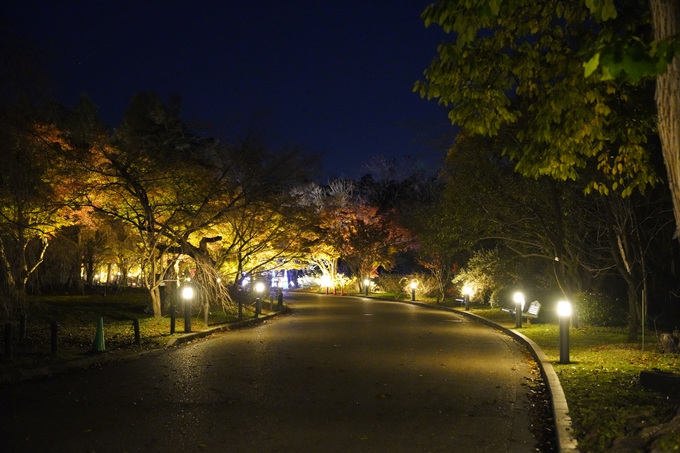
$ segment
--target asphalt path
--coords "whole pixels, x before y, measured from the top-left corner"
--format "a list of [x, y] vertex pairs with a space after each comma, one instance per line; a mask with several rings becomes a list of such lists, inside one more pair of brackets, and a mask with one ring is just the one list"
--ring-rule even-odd
[[219, 334], [132, 361], [106, 364], [49, 378], [0, 387], [0, 452], [491, 452], [535, 452], [528, 419], [527, 380], [531, 378], [531, 362], [518, 344], [503, 333], [450, 312], [434, 310], [396, 302], [318, 294], [292, 294], [285, 297], [293, 313], [254, 327]]

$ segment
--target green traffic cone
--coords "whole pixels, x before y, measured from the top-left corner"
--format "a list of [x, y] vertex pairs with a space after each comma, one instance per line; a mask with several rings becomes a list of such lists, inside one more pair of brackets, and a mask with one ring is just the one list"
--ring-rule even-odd
[[92, 352], [105, 352], [105, 345], [103, 327], [103, 319], [104, 318], [100, 317], [98, 322], [96, 334], [92, 346]]

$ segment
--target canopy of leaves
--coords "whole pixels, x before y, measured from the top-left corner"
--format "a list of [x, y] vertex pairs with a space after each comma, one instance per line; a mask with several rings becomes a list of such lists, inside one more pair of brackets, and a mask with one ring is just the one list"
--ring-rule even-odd
[[[599, 35], [597, 43], [591, 48], [585, 50], [587, 60], [584, 64], [586, 78], [591, 75], [600, 80], [612, 80], [618, 77], [636, 84], [644, 78], [664, 73], [675, 55], [680, 51], [680, 36], [672, 36], [665, 39], [651, 40], [649, 36], [645, 34], [630, 33], [633, 27], [619, 25], [625, 21], [634, 21], [638, 23], [649, 23], [649, 10], [634, 2], [617, 2], [622, 11], [620, 15], [614, 0], [585, 0], [586, 5], [598, 22], [606, 23], [606, 26]], [[631, 3], [640, 9], [631, 11]]]
[[583, 178], [586, 190], [608, 191], [621, 190], [625, 195], [654, 183], [659, 179], [649, 162], [649, 153], [645, 148], [647, 136], [653, 132], [653, 106], [646, 87], [621, 86], [612, 82], [599, 83], [586, 78], [583, 71], [584, 58], [579, 50], [591, 47], [598, 38], [598, 31], [590, 19], [590, 12], [582, 3], [557, 0], [474, 1], [441, 0], [427, 7], [422, 16], [426, 24], [437, 23], [446, 31], [455, 33], [453, 42], [440, 44], [436, 58], [425, 72], [425, 80], [416, 82], [414, 90], [429, 99], [436, 98], [449, 109], [449, 117], [453, 124], [462, 126], [468, 133], [503, 136], [505, 154], [515, 162], [517, 171], [526, 176], [535, 177], [546, 175], [559, 180]]

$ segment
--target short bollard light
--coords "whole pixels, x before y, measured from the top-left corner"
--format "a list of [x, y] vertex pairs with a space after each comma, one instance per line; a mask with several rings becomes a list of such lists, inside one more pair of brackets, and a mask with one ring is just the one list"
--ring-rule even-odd
[[410, 283], [411, 293], [411, 301], [415, 301], [416, 300], [415, 296], [415, 292], [418, 284], [415, 280]]
[[187, 285], [183, 287], [182, 292], [182, 297], [184, 301], [184, 329], [185, 333], [191, 333], [191, 316], [192, 302], [194, 295], [194, 290], [192, 286]]
[[331, 284], [331, 280], [330, 276], [326, 275], [324, 275], [320, 280], [320, 284], [323, 288], [324, 285], [326, 288], [326, 293], [328, 296], [329, 292], [329, 288]]
[[469, 306], [470, 296], [472, 293], [472, 289], [469, 285], [465, 285], [462, 290], [464, 297], [465, 311], [469, 311]]
[[364, 282], [365, 296], [368, 296], [369, 291], [369, 287], [371, 282], [369, 279], [365, 279]]
[[261, 311], [261, 296], [265, 288], [265, 284], [261, 282], [257, 282], [255, 286], [255, 290], [257, 294], [256, 301], [256, 311], [255, 316], [257, 317], [260, 315]]
[[567, 301], [560, 301], [557, 306], [557, 310], [559, 318], [560, 352], [560, 364], [566, 364], [570, 363], [569, 352], [569, 333], [572, 311], [571, 303]]
[[513, 296], [513, 300], [515, 304], [515, 328], [522, 328], [522, 312], [524, 307], [525, 301], [524, 296], [522, 292], [516, 292]]

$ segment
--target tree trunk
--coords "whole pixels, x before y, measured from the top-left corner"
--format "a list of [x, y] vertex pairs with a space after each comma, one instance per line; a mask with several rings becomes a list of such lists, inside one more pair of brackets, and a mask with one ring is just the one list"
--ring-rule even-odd
[[[676, 237], [680, 242], [680, 188], [680, 58], [676, 55], [664, 74], [657, 76], [656, 83], [656, 101], [658, 116], [658, 129], [673, 202], [676, 225]], [[650, 6], [655, 40], [662, 40], [678, 34], [680, 25], [680, 3], [676, 0], [650, 0]]]
[[161, 303], [161, 298], [160, 291], [158, 286], [155, 286], [149, 290], [152, 306], [154, 317], [160, 318], [162, 314]]
[[637, 335], [639, 326], [638, 309], [637, 287], [631, 280], [627, 280], [628, 292], [628, 310], [629, 314], [628, 321], [628, 328], [627, 339], [630, 341], [637, 341]]

